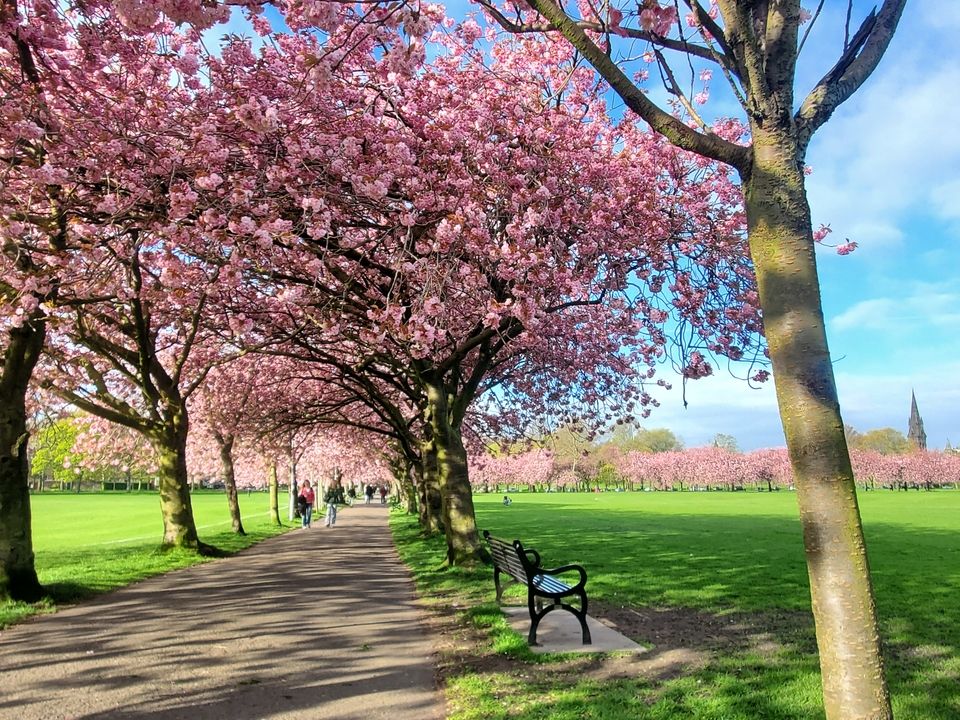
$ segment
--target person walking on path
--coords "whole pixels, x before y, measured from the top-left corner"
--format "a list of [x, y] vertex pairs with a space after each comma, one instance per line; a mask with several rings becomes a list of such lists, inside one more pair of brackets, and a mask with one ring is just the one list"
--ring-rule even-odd
[[367, 484], [365, 488], [365, 504], [370, 505], [374, 496], [375, 489], [371, 484]]
[[299, 498], [299, 505], [301, 509], [301, 519], [303, 528], [310, 528], [313, 508], [316, 499], [314, 491], [309, 480], [305, 480], [300, 491]]
[[324, 495], [324, 501], [326, 505], [325, 527], [329, 527], [334, 526], [336, 522], [338, 505], [345, 505], [344, 491], [341, 483], [339, 470], [336, 470], [333, 478]]
[[381, 505], [386, 503], [387, 490], [385, 486], [381, 486], [379, 489], [379, 493]]

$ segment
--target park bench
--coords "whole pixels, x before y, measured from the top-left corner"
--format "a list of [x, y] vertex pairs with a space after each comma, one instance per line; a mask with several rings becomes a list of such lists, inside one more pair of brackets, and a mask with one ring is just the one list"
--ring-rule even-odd
[[[504, 588], [515, 583], [527, 586], [527, 603], [531, 619], [531, 625], [528, 635], [528, 645], [536, 645], [536, 633], [540, 622], [546, 614], [556, 609], [566, 609], [577, 618], [581, 626], [583, 644], [588, 645], [592, 643], [587, 621], [587, 598], [585, 587], [587, 577], [585, 569], [581, 565], [571, 564], [551, 569], [543, 569], [539, 552], [524, 547], [520, 540], [510, 542], [493, 536], [486, 529], [483, 533], [493, 558], [496, 599], [500, 603]], [[571, 586], [554, 576], [569, 571], [577, 571], [580, 576], [579, 582]], [[580, 601], [580, 608], [564, 603], [563, 599], [576, 596]], [[504, 574], [511, 578], [501, 585], [501, 578]]]

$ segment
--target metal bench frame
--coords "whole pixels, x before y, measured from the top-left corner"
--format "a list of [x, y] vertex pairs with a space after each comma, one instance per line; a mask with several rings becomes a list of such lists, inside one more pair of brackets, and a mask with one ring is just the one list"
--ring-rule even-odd
[[[584, 645], [593, 644], [586, 619], [588, 603], [585, 587], [587, 577], [585, 569], [581, 565], [571, 564], [544, 570], [538, 551], [524, 547], [520, 540], [509, 542], [491, 535], [486, 529], [483, 534], [490, 549], [494, 564], [494, 578], [497, 602], [500, 603], [504, 588], [516, 583], [525, 585], [528, 589], [527, 602], [532, 623], [528, 635], [528, 645], [536, 645], [536, 633], [541, 620], [548, 613], [557, 609], [567, 610], [577, 618], [582, 630], [582, 641]], [[571, 571], [579, 572], [580, 580], [574, 585], [568, 585], [554, 575]], [[569, 597], [579, 597], [580, 608], [561, 601]], [[510, 579], [501, 585], [501, 578], [504, 574]]]

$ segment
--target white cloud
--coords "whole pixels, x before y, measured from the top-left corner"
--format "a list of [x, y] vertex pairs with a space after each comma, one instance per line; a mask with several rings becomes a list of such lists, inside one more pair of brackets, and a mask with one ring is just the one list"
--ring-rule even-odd
[[[955, 445], [960, 444], [960, 416], [955, 409], [960, 406], [960, 362], [940, 362], [935, 359], [930, 364], [882, 374], [837, 370], [836, 379], [843, 420], [861, 431], [889, 426], [906, 433], [910, 407], [910, 393], [915, 392], [928, 437], [928, 446], [932, 449], [942, 448], [948, 439]], [[667, 427], [683, 440], [688, 448], [708, 444], [717, 433], [733, 434], [742, 450], [785, 445], [784, 438], [772, 380], [758, 390], [751, 390], [746, 383], [721, 372], [714, 376], [689, 383], [687, 392], [688, 408], [683, 408], [679, 383], [669, 392], [658, 393], [661, 405], [643, 425], [647, 427]]]
[[895, 303], [889, 299], [872, 299], [857, 303], [844, 312], [834, 318], [831, 323], [832, 328], [839, 331], [858, 328], [879, 328], [886, 327], [888, 320], [895, 312]]
[[809, 195], [815, 222], [831, 223], [837, 237], [849, 237], [868, 249], [873, 242], [879, 250], [905, 234], [898, 226], [908, 212], [915, 210], [927, 211], [931, 205], [952, 217], [956, 210], [946, 202], [950, 188], [960, 188], [960, 135], [949, 130], [949, 115], [956, 115], [950, 89], [960, 84], [960, 64], [915, 44], [891, 53], [867, 82], [815, 136], [808, 159], [815, 171], [808, 181]]
[[831, 328], [836, 331], [863, 329], [883, 330], [891, 334], [912, 330], [923, 331], [930, 326], [952, 332], [960, 332], [960, 294], [943, 290], [931, 285], [919, 285], [912, 294], [894, 298], [875, 298], [856, 303], [830, 321]]
[[[687, 407], [683, 408], [683, 399], [680, 378], [672, 379], [674, 386], [670, 392], [662, 391], [655, 394], [661, 404], [643, 424], [647, 427], [668, 427], [690, 447], [708, 444], [717, 433], [733, 434], [742, 449], [783, 445], [784, 441], [776, 405], [773, 382], [769, 381], [757, 389], [751, 388], [746, 381], [733, 377], [724, 370], [718, 370], [716, 375], [687, 383], [686, 393]], [[737, 370], [745, 371], [745, 366]]]

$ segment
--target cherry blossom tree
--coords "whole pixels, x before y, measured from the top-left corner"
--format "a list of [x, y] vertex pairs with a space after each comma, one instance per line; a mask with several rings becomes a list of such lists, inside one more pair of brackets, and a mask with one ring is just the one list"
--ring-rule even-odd
[[78, 432], [73, 445], [73, 465], [91, 471], [109, 468], [114, 477], [123, 477], [128, 490], [132, 489], [134, 476], [141, 482], [145, 478], [152, 479], [157, 476], [158, 469], [156, 455], [144, 437], [127, 427], [113, 423], [94, 416], [82, 415], [77, 418]]
[[[683, 154], [632, 124], [620, 126], [608, 121], [600, 92], [570, 57], [564, 69], [535, 63], [541, 41], [510, 42], [493, 49], [495, 74], [483, 65], [470, 25], [448, 35], [447, 53], [417, 74], [397, 73], [392, 57], [366, 59], [362, 74], [342, 71], [348, 59], [339, 57], [339, 74], [331, 74], [324, 48], [314, 36], [284, 37], [257, 54], [238, 41], [224, 51], [224, 63], [212, 63], [211, 87], [235, 113], [217, 132], [243, 150], [247, 165], [215, 164], [191, 189], [204, 203], [224, 210], [203, 218], [206, 233], [232, 248], [230, 263], [248, 276], [245, 318], [278, 349], [282, 343], [298, 358], [330, 367], [338, 383], [349, 384], [398, 436], [406, 435], [415, 417], [422, 417], [420, 448], [425, 476], [437, 471], [451, 562], [474, 558], [481, 550], [473, 516], [462, 427], [472, 403], [488, 393], [542, 412], [554, 412], [564, 398], [580, 403], [599, 421], [622, 413], [602, 401], [614, 393], [640, 415], [655, 403], [645, 386], [668, 345], [667, 322], [693, 329], [694, 344], [679, 342], [678, 356], [692, 378], [703, 372], [699, 348], [737, 358], [749, 352], [759, 326], [752, 279], [744, 254], [742, 214], [725, 172]], [[240, 186], [263, 198], [228, 210], [222, 201]], [[382, 384], [394, 395], [385, 404]]]
[[89, 223], [123, 224], [124, 218], [110, 206], [110, 197], [116, 198], [115, 178], [123, 178], [122, 149], [109, 144], [119, 138], [101, 125], [105, 110], [117, 107], [115, 64], [121, 58], [146, 57], [137, 38], [122, 37], [90, 5], [94, 18], [49, 3], [4, 1], [0, 7], [0, 80], [4, 121], [0, 126], [0, 155], [5, 179], [0, 187], [0, 278], [0, 343], [4, 359], [0, 388], [0, 596], [32, 600], [42, 593], [34, 571], [26, 477], [27, 433], [25, 423], [25, 395], [48, 329], [48, 307], [60, 301], [63, 287], [73, 281], [72, 258], [91, 247]]
[[[530, 0], [524, 3], [478, 0], [491, 18], [508, 32], [558, 35], [566, 38], [633, 112], [678, 146], [736, 168], [742, 182], [753, 257], [783, 426], [797, 482], [820, 657], [827, 718], [890, 717], [892, 713], [884, 675], [874, 600], [854, 484], [827, 343], [814, 251], [816, 241], [805, 190], [804, 159], [812, 136], [869, 77], [884, 55], [905, 5], [905, 0], [886, 0], [857, 27], [850, 26], [850, 11], [838, 59], [804, 99], [795, 102], [795, 66], [806, 35], [802, 24], [812, 19], [797, 0], [773, 2], [717, 0], [708, 6], [698, 0], [673, 3], [644, 0], [633, 5]], [[704, 119], [698, 105], [706, 100], [708, 89], [693, 93], [711, 78], [713, 66], [721, 73], [741, 106], [751, 135], [747, 143], [729, 141]], [[639, 87], [650, 72], [617, 60], [636, 56], [635, 43], [642, 43], [651, 70], [663, 79], [673, 106], [661, 107]], [[670, 54], [679, 54], [690, 75], [689, 92]]]
[[207, 375], [191, 403], [191, 411], [197, 419], [197, 429], [201, 448], [209, 441], [215, 447], [220, 468], [218, 473], [223, 483], [234, 532], [244, 534], [237, 495], [237, 483], [234, 452], [239, 440], [252, 442], [262, 430], [260, 415], [272, 398], [271, 393], [281, 387], [286, 378], [269, 375], [279, 369], [264, 356], [245, 355], [233, 361], [215, 368]]

